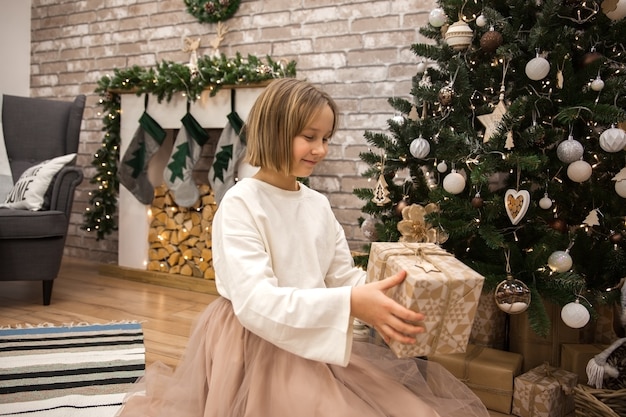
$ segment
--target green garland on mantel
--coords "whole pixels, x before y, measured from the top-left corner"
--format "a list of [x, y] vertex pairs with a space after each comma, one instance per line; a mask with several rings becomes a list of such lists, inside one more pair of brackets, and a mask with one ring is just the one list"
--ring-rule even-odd
[[227, 58], [223, 53], [220, 57], [206, 56], [198, 58], [197, 71], [191, 71], [188, 65], [169, 61], [164, 61], [155, 68], [144, 68], [137, 66], [115, 70], [113, 76], [105, 76], [101, 78], [95, 91], [101, 97], [100, 104], [103, 108], [104, 137], [101, 148], [93, 155], [92, 165], [97, 173], [89, 181], [98, 187], [89, 192], [89, 204], [83, 215], [84, 219], [81, 229], [95, 233], [98, 241], [117, 230], [117, 198], [119, 190], [119, 182], [117, 176], [117, 166], [119, 161], [121, 93], [151, 94], [156, 96], [159, 102], [165, 100], [169, 102], [175, 93], [185, 93], [190, 101], [196, 101], [206, 89], [213, 97], [221, 88], [228, 87], [259, 84], [275, 78], [296, 77], [296, 61], [275, 61], [268, 56], [265, 61], [249, 54], [245, 59], [239, 52], [234, 58]]

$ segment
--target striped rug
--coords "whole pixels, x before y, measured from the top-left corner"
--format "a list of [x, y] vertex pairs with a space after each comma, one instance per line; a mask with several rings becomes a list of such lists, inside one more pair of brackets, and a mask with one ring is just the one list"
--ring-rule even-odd
[[0, 329], [0, 416], [41, 417], [113, 417], [117, 411], [125, 394], [133, 383], [145, 372], [145, 353], [141, 323], [120, 323], [97, 325], [80, 325], [68, 327], [40, 327]]

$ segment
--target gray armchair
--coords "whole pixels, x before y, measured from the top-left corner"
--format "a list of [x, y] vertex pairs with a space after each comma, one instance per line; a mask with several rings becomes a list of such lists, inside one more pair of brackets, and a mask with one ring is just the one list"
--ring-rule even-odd
[[[22, 280], [43, 281], [43, 305], [50, 305], [53, 281], [58, 275], [63, 254], [74, 196], [75, 189], [84, 177], [82, 171], [74, 166], [66, 166], [54, 177], [49, 189], [49, 206], [37, 211], [11, 208], [0, 208], [0, 281], [13, 281]], [[6, 149], [14, 182], [30, 167], [52, 158], [77, 152], [85, 101], [85, 95], [77, 96], [74, 102], [4, 95], [2, 107], [2, 124]]]

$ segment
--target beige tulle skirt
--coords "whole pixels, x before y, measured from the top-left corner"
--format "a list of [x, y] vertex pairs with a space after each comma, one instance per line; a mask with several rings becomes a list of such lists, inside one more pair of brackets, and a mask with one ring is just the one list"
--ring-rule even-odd
[[145, 376], [135, 385], [136, 389], [127, 396], [117, 416], [184, 417], [273, 417], [342, 416], [367, 417], [371, 416], [468, 417], [489, 417], [488, 413], [477, 397], [465, 386], [439, 365], [420, 359], [398, 359], [385, 348], [362, 342], [355, 342], [350, 363], [345, 367], [308, 360], [280, 349], [243, 328], [235, 316], [230, 301], [220, 298], [209, 305], [196, 321], [183, 358], [175, 370], [158, 363], [147, 368]]

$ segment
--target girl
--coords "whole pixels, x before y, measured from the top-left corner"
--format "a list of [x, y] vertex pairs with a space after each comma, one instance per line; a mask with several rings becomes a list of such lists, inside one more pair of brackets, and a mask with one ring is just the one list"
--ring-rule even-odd
[[336, 219], [326, 198], [299, 182], [297, 178], [308, 177], [328, 153], [328, 142], [337, 129], [338, 113], [335, 102], [325, 93], [307, 82], [294, 79], [279, 79], [272, 82], [257, 99], [244, 126], [248, 162], [260, 170], [251, 178], [242, 179], [225, 194], [213, 221], [213, 258], [218, 292], [222, 297], [210, 304], [195, 325], [184, 357], [173, 374], [165, 378], [162, 366], [149, 368], [144, 379], [146, 394], [130, 396], [119, 416], [256, 416], [260, 417], [307, 416], [433, 416], [489, 416], [484, 407], [471, 391], [438, 365], [417, 359], [395, 359], [386, 348], [352, 341], [352, 322], [357, 318], [375, 327], [386, 340], [414, 343], [414, 336], [424, 330], [417, 323], [425, 317], [403, 307], [386, 296], [384, 291], [404, 281], [404, 272], [375, 283], [365, 284], [365, 272], [355, 267], [341, 226]]

